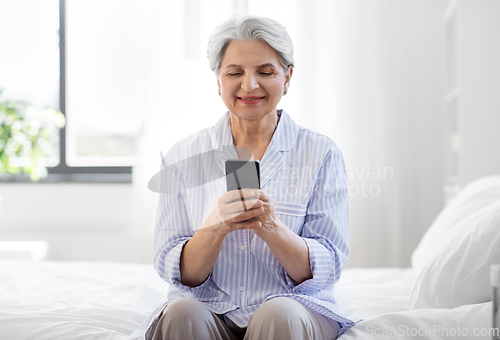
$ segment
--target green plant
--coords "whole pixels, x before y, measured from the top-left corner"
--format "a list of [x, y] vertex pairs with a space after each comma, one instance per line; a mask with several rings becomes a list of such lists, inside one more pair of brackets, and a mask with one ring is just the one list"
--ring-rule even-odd
[[[61, 112], [53, 108], [37, 109], [25, 102], [21, 101], [14, 101], [2, 100], [0, 103], [0, 174], [13, 174], [22, 172], [29, 174], [31, 181], [37, 181], [42, 177], [47, 175], [46, 163], [49, 157], [53, 155], [54, 145], [54, 140], [53, 136], [57, 134], [58, 128], [64, 127], [65, 123], [65, 117]], [[0, 89], [0, 98], [3, 92]]]

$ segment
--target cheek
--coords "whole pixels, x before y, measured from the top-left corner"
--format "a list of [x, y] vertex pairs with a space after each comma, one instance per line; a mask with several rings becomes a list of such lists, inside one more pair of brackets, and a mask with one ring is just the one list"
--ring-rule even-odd
[[235, 104], [235, 95], [234, 97], [235, 88], [234, 84], [233, 84], [226, 82], [225, 83], [221, 83], [221, 97], [226, 106], [231, 106]]
[[223, 93], [227, 96], [232, 96], [232, 95], [237, 87], [237, 83], [236, 85], [235, 82], [227, 81], [229, 80], [223, 80], [225, 81], [220, 82], [220, 86]]
[[267, 89], [270, 94], [278, 95], [281, 94], [284, 88], [284, 82], [283, 80], [278, 78], [273, 78], [275, 79], [270, 79], [268, 83], [267, 84]]

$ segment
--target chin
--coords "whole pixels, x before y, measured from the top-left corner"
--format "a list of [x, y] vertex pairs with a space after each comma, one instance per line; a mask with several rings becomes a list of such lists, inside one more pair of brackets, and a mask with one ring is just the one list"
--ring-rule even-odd
[[238, 107], [233, 111], [229, 111], [235, 113], [235, 115], [243, 117], [254, 118], [261, 118], [271, 113], [276, 112], [276, 109], [274, 109], [267, 107]]
[[264, 113], [266, 112], [262, 110], [258, 111], [252, 110], [253, 111], [247, 110], [238, 110], [237, 112], [233, 112], [231, 113], [239, 118], [247, 119], [249, 120], [260, 119], [266, 116], [269, 112], [268, 113]]

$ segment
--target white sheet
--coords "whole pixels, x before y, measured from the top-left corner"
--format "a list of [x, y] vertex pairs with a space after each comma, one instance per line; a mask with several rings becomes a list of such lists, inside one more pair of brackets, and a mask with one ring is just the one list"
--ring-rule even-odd
[[51, 262], [39, 262], [4, 260], [0, 262], [0, 340], [11, 340], [35, 339], [39, 340], [86, 339], [126, 339], [139, 325], [145, 317], [136, 306], [139, 296], [144, 295], [145, 287], [155, 287], [149, 282], [144, 281], [152, 267], [143, 265], [107, 263]]
[[337, 287], [337, 301], [346, 315], [354, 320], [364, 319], [341, 337], [342, 340], [389, 339], [406, 339], [453, 340], [457, 339], [486, 340], [491, 340], [491, 302], [473, 305], [466, 305], [453, 309], [431, 309], [409, 310], [410, 293], [415, 275], [412, 268], [401, 269], [395, 268], [378, 268], [374, 269], [346, 269]]
[[[154, 308], [165, 300], [167, 285], [160, 280], [150, 265], [119, 264], [115, 263], [54, 262], [41, 262], [0, 260], [0, 340], [46, 339], [105, 340], [126, 339], [131, 334]], [[429, 333], [419, 339], [491, 339], [488, 335], [474, 335], [474, 331], [485, 332], [491, 325], [491, 303], [464, 306], [454, 309], [428, 309], [408, 311], [409, 296], [414, 276], [412, 269], [383, 268], [379, 269], [346, 269], [336, 289], [337, 300], [348, 317], [355, 320], [364, 319], [342, 336], [340, 340], [361, 339], [409, 339], [424, 332]]]
[[363, 269], [354, 268], [345, 270], [336, 286], [336, 300], [341, 307], [344, 314], [352, 320], [364, 319], [384, 313], [396, 312], [408, 310], [409, 302], [409, 298], [414, 277], [412, 269], [389, 268]]

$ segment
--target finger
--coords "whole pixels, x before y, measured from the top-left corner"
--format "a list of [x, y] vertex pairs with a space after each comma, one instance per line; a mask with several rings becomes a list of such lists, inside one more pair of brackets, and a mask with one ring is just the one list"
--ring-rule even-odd
[[[238, 191], [240, 196], [241, 202], [245, 211], [248, 209], [246, 205], [245, 198], [241, 189], [239, 190]], [[252, 192], [252, 197], [253, 195], [253, 190]]]
[[244, 201], [245, 205], [244, 205], [242, 201], [237, 201], [230, 203], [226, 205], [226, 210], [229, 214], [236, 213], [240, 213], [244, 211], [259, 208], [263, 206], [263, 202], [261, 200], [257, 199], [249, 199]]
[[255, 217], [258, 216], [263, 213], [264, 209], [265, 208], [261, 207], [259, 208], [246, 211], [239, 213], [232, 214], [225, 216], [225, 220], [223, 222], [229, 223], [233, 223], [245, 221]]
[[254, 220], [252, 221], [247, 221], [232, 223], [230, 227], [235, 230], [252, 229], [254, 229], [259, 227], [262, 225], [261, 222]]
[[271, 197], [263, 191], [261, 189], [259, 192], [259, 197], [262, 201], [267, 202], [271, 201]]
[[220, 196], [222, 202], [224, 203], [228, 203], [236, 201], [241, 201], [242, 197], [245, 200], [253, 198], [259, 197], [258, 192], [258, 190], [246, 189], [238, 189], [240, 190], [235, 190], [229, 191]]
[[[234, 203], [238, 203], [238, 207], [242, 206], [243, 210], [247, 210], [252, 208], [252, 207], [256, 203], [252, 202], [248, 202], [248, 200], [255, 199], [259, 197], [259, 192], [254, 190], [246, 189], [238, 189], [240, 190], [235, 191], [228, 197], [232, 197], [235, 199], [230, 202]], [[236, 191], [238, 194], [238, 196], [236, 196]], [[226, 199], [228, 198], [227, 196]]]
[[246, 211], [241, 213], [234, 214], [230, 216], [227, 217], [229, 217], [228, 221], [229, 223], [240, 222], [248, 220], [256, 217], [262, 214], [264, 210], [263, 206], [262, 208]]

